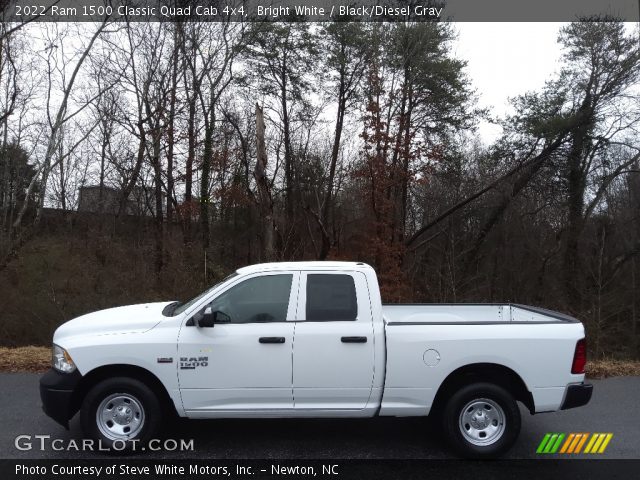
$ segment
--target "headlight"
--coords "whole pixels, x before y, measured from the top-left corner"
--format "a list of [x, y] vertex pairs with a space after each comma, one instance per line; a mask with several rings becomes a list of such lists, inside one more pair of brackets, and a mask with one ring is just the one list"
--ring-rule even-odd
[[71, 373], [76, 370], [76, 366], [72, 359], [67, 351], [59, 346], [54, 344], [52, 351], [52, 367], [57, 370], [63, 373]]

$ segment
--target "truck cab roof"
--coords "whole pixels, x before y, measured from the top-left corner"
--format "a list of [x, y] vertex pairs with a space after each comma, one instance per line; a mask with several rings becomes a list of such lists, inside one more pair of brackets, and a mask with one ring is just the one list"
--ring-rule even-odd
[[258, 264], [243, 267], [237, 270], [237, 274], [248, 274], [269, 271], [296, 270], [341, 270], [348, 271], [368, 269], [373, 268], [366, 264], [361, 262], [331, 261], [301, 261], [297, 262], [274, 262]]

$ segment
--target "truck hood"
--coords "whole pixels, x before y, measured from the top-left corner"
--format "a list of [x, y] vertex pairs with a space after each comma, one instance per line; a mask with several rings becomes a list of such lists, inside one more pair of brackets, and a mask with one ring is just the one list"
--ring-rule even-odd
[[65, 338], [81, 335], [99, 335], [133, 333], [140, 333], [150, 330], [158, 324], [165, 318], [162, 314], [163, 308], [171, 302], [159, 302], [118, 307], [98, 311], [83, 315], [67, 322], [60, 326], [54, 333], [54, 343]]

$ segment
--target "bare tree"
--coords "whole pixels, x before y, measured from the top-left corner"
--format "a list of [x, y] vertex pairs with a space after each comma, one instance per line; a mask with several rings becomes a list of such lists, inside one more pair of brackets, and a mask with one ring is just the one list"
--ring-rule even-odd
[[[59, 162], [64, 160], [64, 156], [53, 161], [61, 139], [61, 131], [64, 125], [85, 108], [89, 104], [85, 103], [73, 111], [69, 110], [70, 96], [74, 88], [78, 75], [94, 44], [108, 24], [106, 18], [95, 31], [84, 48], [80, 52], [68, 80], [63, 80], [60, 103], [55, 112], [52, 112], [50, 102], [52, 95], [53, 86], [50, 81], [47, 90], [47, 117], [48, 135], [44, 157], [38, 168], [27, 189], [27, 194], [20, 210], [13, 224], [14, 229], [20, 227], [28, 206], [29, 199], [39, 177], [42, 189], [46, 190], [48, 178], [52, 168]], [[48, 46], [47, 64], [50, 66], [49, 75], [53, 73], [54, 56], [52, 52], [56, 48], [55, 39]], [[84, 140], [95, 126], [90, 127], [80, 140], [67, 151], [72, 152], [79, 143]], [[39, 220], [44, 202], [44, 195], [41, 195], [38, 211], [35, 222]], [[66, 65], [60, 70], [64, 75]]]

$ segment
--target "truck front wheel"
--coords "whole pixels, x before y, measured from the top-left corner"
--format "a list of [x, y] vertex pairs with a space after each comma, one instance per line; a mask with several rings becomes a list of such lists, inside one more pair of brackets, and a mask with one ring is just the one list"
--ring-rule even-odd
[[157, 434], [161, 412], [160, 403], [152, 390], [142, 382], [133, 378], [123, 377], [118, 377], [105, 380], [97, 384], [89, 391], [84, 400], [81, 411], [81, 423], [84, 435], [98, 441], [101, 445], [115, 451], [128, 450], [144, 445]]
[[474, 383], [466, 386], [455, 392], [446, 405], [444, 412], [444, 432], [452, 446], [464, 457], [475, 458], [490, 458], [498, 456], [505, 452], [513, 445], [519, 434], [521, 426], [521, 419], [517, 402], [511, 394], [500, 386], [489, 383]]

